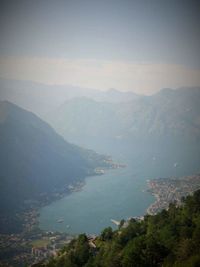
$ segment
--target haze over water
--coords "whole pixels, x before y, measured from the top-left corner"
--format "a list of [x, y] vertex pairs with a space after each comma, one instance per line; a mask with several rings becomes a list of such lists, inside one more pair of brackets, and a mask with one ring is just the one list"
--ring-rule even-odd
[[[146, 191], [147, 187], [147, 179], [150, 179], [160, 177], [177, 176], [186, 173], [184, 166], [181, 168], [174, 168], [173, 164], [169, 164], [169, 167], [165, 167], [165, 164], [159, 160], [151, 159], [146, 159], [144, 153], [143, 160], [144, 161], [131, 158], [131, 154], [128, 148], [123, 155], [118, 152], [117, 154], [117, 148], [113, 149], [113, 158], [127, 164], [127, 167], [108, 171], [103, 175], [90, 177], [86, 178], [86, 183], [80, 192], [74, 192], [67, 196], [45, 207], [40, 210], [40, 228], [45, 230], [69, 232], [71, 234], [85, 233], [96, 234], [100, 233], [102, 229], [108, 226], [116, 227], [110, 220], [113, 219], [120, 221], [122, 218], [126, 219], [133, 216], [141, 216], [145, 214], [148, 207], [155, 199], [151, 194]], [[60, 219], [64, 219], [62, 223], [56, 222]]]

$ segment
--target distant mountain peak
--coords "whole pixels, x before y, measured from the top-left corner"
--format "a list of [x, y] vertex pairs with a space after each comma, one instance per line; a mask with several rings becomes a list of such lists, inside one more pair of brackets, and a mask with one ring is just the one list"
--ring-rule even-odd
[[110, 88], [106, 91], [108, 92], [112, 92], [112, 93], [116, 92], [119, 93], [120, 91], [114, 88]]

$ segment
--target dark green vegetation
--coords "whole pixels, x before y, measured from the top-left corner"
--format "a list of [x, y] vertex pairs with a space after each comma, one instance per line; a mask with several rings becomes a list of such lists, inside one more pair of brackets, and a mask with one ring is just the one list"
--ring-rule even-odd
[[200, 266], [200, 190], [195, 192], [193, 196], [189, 196], [184, 200], [184, 204], [179, 208], [174, 204], [170, 204], [168, 211], [164, 210], [154, 216], [145, 216], [144, 221], [137, 221], [132, 219], [126, 229], [121, 226], [119, 230], [113, 232], [111, 228], [104, 229], [101, 235], [94, 241], [96, 248], [92, 247], [85, 234], [80, 235], [77, 239], [72, 241], [69, 245], [62, 249], [59, 255], [45, 264], [37, 264], [36, 267], [125, 267], [154, 267], [158, 266], [169, 267], [196, 267]]
[[13, 104], [6, 102], [0, 102], [0, 160], [1, 164], [0, 175], [0, 211], [1, 215], [0, 224], [0, 232], [12, 232], [19, 230], [21, 225], [20, 216], [15, 216], [15, 212], [18, 212], [25, 207], [25, 202], [39, 200], [46, 195], [66, 189], [68, 185], [82, 180], [87, 176], [93, 174], [96, 167], [104, 167], [108, 166], [106, 158], [90, 150], [83, 149], [68, 143], [59, 135], [46, 123], [33, 114], [22, 109]]

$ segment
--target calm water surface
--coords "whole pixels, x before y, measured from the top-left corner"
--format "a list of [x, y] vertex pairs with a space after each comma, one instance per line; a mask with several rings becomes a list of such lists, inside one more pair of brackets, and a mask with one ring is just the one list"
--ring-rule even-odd
[[[173, 163], [169, 160], [165, 161], [162, 157], [163, 153], [161, 153], [158, 160], [153, 157], [154, 156], [145, 158], [145, 152], [143, 158], [136, 155], [134, 159], [132, 156], [132, 150], [130, 154], [126, 153], [126, 157], [115, 153], [113, 153], [119, 161], [128, 165], [126, 168], [111, 170], [107, 171], [104, 175], [100, 176], [87, 177], [85, 185], [81, 191], [72, 193], [64, 198], [50, 204], [40, 210], [40, 229], [56, 231], [57, 230], [74, 234], [85, 232], [86, 233], [94, 233], [98, 234], [104, 228], [108, 226], [115, 227], [111, 221], [111, 219], [117, 220], [126, 219], [130, 217], [144, 215], [148, 207], [155, 199], [146, 191], [147, 187], [146, 179], [161, 177], [169, 177], [170, 175], [179, 176], [187, 172], [185, 168], [174, 168]], [[56, 221], [62, 218], [63, 220], [62, 224]]]
[[[86, 184], [81, 191], [72, 193], [64, 198], [53, 203], [45, 207], [40, 210], [40, 228], [46, 230], [57, 230], [67, 232], [74, 234], [83, 232], [90, 233], [98, 233], [105, 227], [109, 226], [114, 226], [110, 219], [119, 220], [133, 216], [143, 215], [148, 207], [155, 199], [150, 194], [146, 192], [147, 186], [146, 181], [147, 177], [142, 175], [133, 170], [129, 164], [126, 168], [118, 169], [107, 171], [105, 175], [89, 177], [86, 180]], [[64, 220], [61, 224], [56, 221], [61, 218]]]

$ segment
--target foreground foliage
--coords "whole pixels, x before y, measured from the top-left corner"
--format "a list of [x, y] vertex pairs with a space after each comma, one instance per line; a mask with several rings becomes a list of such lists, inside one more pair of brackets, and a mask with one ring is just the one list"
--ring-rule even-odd
[[190, 196], [185, 199], [182, 206], [177, 208], [175, 204], [170, 204], [168, 211], [164, 210], [155, 216], [145, 216], [144, 221], [137, 221], [133, 219], [130, 221], [129, 226], [125, 228], [121, 227], [118, 231], [113, 231], [110, 227], [105, 229], [99, 237], [94, 241], [96, 248], [91, 247], [85, 234], [79, 236], [77, 240], [73, 240], [69, 245], [62, 249], [59, 255], [51, 260], [46, 264], [39, 264], [36, 266], [55, 267], [130, 267], [152, 267], [160, 266], [169, 267], [195, 267], [200, 266], [200, 190], [195, 192], [193, 196]]

